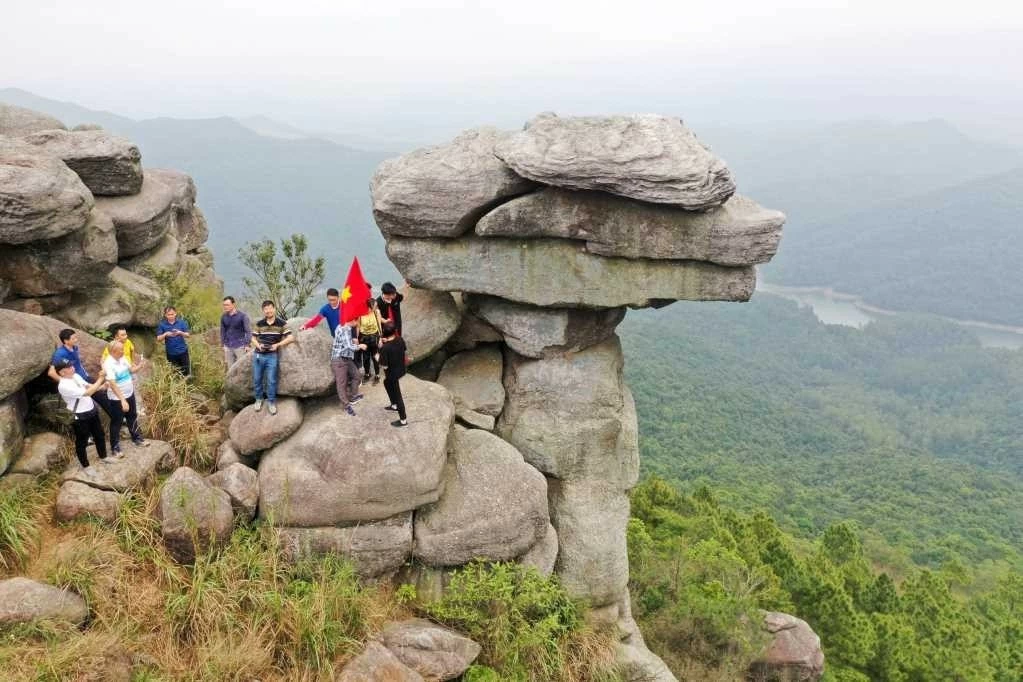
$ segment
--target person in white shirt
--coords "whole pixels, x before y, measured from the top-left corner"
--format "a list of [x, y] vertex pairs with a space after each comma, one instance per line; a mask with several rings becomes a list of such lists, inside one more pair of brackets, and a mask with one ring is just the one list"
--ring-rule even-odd
[[106, 385], [106, 379], [103, 375], [94, 383], [90, 384], [77, 373], [72, 362], [68, 360], [58, 360], [54, 368], [59, 376], [58, 391], [70, 411], [74, 413], [73, 429], [75, 434], [75, 451], [81, 466], [87, 475], [91, 477], [95, 474], [89, 466], [86, 449], [90, 435], [94, 439], [98, 455], [102, 462], [108, 463], [105, 440], [96, 405], [91, 396]]
[[123, 342], [113, 341], [108, 346], [109, 356], [103, 363], [103, 373], [107, 382], [107, 396], [111, 404], [110, 427], [110, 442], [112, 454], [116, 457], [121, 456], [120, 437], [121, 426], [127, 421], [128, 429], [134, 444], [140, 446], [148, 445], [142, 436], [138, 421], [137, 405], [134, 390], [133, 372], [138, 370], [138, 365], [133, 365], [125, 358]]

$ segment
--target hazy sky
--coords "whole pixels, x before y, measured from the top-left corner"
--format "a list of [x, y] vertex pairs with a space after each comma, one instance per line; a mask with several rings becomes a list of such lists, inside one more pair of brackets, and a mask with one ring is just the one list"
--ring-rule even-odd
[[496, 3], [412, 2], [405, 0], [252, 0], [216, 3], [209, 0], [154, 3], [143, 0], [0, 0], [0, 84], [135, 117], [266, 114], [309, 129], [404, 134], [422, 128], [460, 126], [486, 122], [515, 126], [540, 109], [564, 112], [657, 111], [705, 121], [742, 122], [826, 118], [1023, 118], [1023, 5], [1003, 1], [927, 2], [875, 1], [776, 3], [765, 0], [689, 2], [519, 0]]

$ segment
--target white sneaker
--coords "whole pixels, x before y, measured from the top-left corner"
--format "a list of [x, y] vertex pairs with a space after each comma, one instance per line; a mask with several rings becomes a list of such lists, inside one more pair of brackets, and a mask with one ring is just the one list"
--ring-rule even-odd
[[[88, 478], [92, 479], [96, 478], [97, 475], [94, 469], [91, 466], [83, 468], [83, 475]], [[100, 460], [103, 461], [105, 460]]]
[[258, 412], [261, 411], [263, 404], [263, 400], [261, 399], [257, 399], [254, 403], [254, 411]]

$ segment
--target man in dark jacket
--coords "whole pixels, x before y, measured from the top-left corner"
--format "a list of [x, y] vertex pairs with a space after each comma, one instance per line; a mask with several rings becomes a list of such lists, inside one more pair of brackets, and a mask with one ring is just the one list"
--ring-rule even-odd
[[403, 295], [399, 293], [393, 283], [389, 282], [385, 282], [381, 287], [381, 296], [377, 299], [380, 316], [383, 321], [390, 321], [393, 323], [395, 332], [397, 336], [401, 336], [402, 332], [402, 322], [400, 305], [403, 300]]

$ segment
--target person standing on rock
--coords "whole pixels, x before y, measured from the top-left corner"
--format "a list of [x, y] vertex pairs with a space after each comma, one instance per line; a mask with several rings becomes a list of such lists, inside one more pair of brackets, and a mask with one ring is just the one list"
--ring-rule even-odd
[[382, 326], [383, 339], [379, 354], [379, 363], [385, 370], [384, 386], [390, 403], [385, 409], [398, 412], [399, 419], [391, 422], [391, 426], [398, 427], [407, 426], [407, 416], [399, 382], [406, 372], [406, 363], [407, 347], [405, 341], [397, 335], [397, 331], [393, 322], [385, 321]]
[[[70, 362], [76, 373], [88, 384], [93, 383], [93, 379], [84, 368], [81, 361], [76, 330], [69, 328], [60, 330], [58, 337], [61, 345], [55, 351], [52, 356], [48, 374], [53, 380], [59, 383], [61, 378], [56, 368], [62, 361]], [[91, 397], [89, 402], [95, 402], [108, 416], [112, 416], [111, 406], [104, 392]]]
[[181, 374], [187, 378], [190, 374], [190, 361], [188, 347], [186, 339], [190, 337], [190, 327], [184, 319], [178, 317], [176, 309], [172, 306], [167, 306], [164, 310], [164, 319], [157, 327], [157, 340], [165, 343], [166, 356], [169, 363], [176, 367]]
[[90, 467], [86, 451], [90, 436], [94, 439], [99, 459], [107, 464], [107, 453], [103, 431], [96, 404], [91, 396], [104, 387], [106, 379], [102, 376], [93, 383], [88, 383], [76, 370], [75, 364], [71, 360], [63, 359], [57, 361], [53, 368], [58, 377], [58, 391], [74, 417], [73, 428], [75, 436], [75, 450], [77, 458], [87, 477], [94, 477], [94, 472]]
[[364, 398], [363, 394], [357, 392], [360, 383], [359, 369], [355, 361], [355, 352], [360, 350], [365, 351], [368, 346], [364, 343], [360, 343], [353, 338], [353, 334], [359, 323], [359, 318], [354, 318], [336, 327], [331, 353], [331, 365], [335, 378], [336, 388], [342, 407], [349, 416], [356, 416], [352, 404]]
[[142, 435], [138, 422], [137, 404], [134, 389], [133, 372], [137, 371], [138, 365], [132, 366], [125, 356], [123, 344], [119, 341], [114, 341], [108, 345], [109, 355], [103, 364], [103, 370], [107, 383], [107, 397], [110, 402], [112, 410], [110, 422], [110, 437], [111, 453], [118, 458], [122, 453], [120, 445], [120, 432], [122, 424], [126, 422], [133, 443], [138, 446], [148, 446]]
[[[124, 351], [124, 357], [132, 367], [135, 399], [138, 407], [138, 412], [139, 416], [143, 416], [145, 412], [140, 393], [138, 389], [139, 383], [136, 373], [141, 368], [143, 358], [140, 352], [136, 358], [133, 342], [128, 337], [127, 328], [123, 325], [115, 325], [113, 328], [113, 340], [122, 342]], [[104, 347], [101, 357], [101, 367], [105, 366], [106, 361], [110, 356], [109, 344]]]
[[233, 296], [226, 296], [222, 301], [223, 312], [220, 322], [220, 338], [224, 350], [225, 362], [228, 369], [249, 350], [252, 333], [251, 324], [247, 314], [237, 309], [235, 300]]
[[358, 318], [358, 329], [359, 341], [365, 346], [365, 350], [361, 351], [363, 371], [363, 382], [369, 381], [371, 376], [370, 371], [372, 365], [374, 370], [373, 381], [374, 386], [380, 382], [380, 365], [377, 357], [382, 325], [382, 320], [379, 314], [377, 300], [370, 298], [366, 301], [370, 312]]
[[294, 338], [285, 321], [277, 317], [274, 301], [264, 300], [261, 307], [265, 318], [258, 321], [252, 332], [253, 362], [253, 377], [254, 409], [257, 413], [262, 408], [265, 382], [265, 393], [268, 405], [268, 412], [272, 415], [277, 415], [276, 399], [279, 364], [278, 350], [293, 342]]
[[329, 288], [326, 293], [327, 303], [321, 307], [317, 315], [312, 318], [303, 325], [299, 330], [304, 330], [313, 328], [321, 321], [325, 319], [328, 325], [330, 333], [333, 337], [340, 322], [341, 304], [339, 291], [335, 288]]
[[403, 295], [398, 292], [394, 284], [390, 282], [385, 282], [381, 287], [381, 295], [377, 300], [380, 316], [382, 320], [392, 322], [394, 326], [396, 335], [400, 337], [402, 334], [402, 322], [400, 305], [403, 300]]

